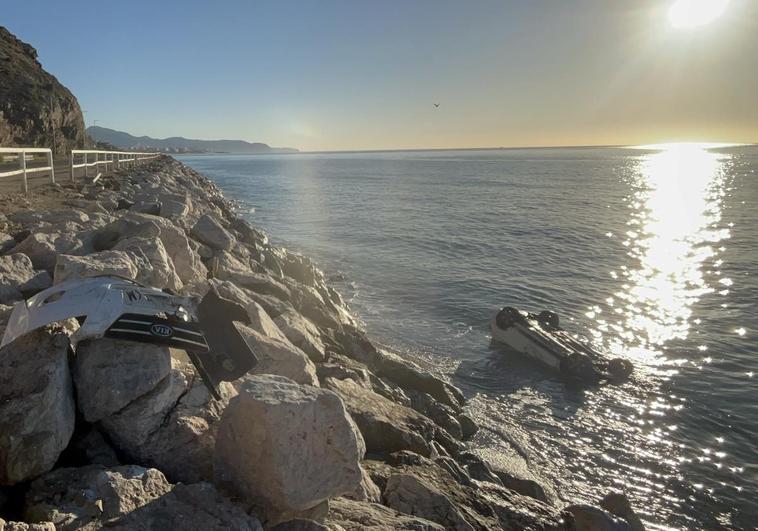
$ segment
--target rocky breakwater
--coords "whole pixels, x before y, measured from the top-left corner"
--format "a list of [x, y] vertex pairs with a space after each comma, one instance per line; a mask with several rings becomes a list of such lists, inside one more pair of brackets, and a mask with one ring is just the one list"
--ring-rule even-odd
[[237, 215], [212, 182], [167, 156], [135, 170], [123, 170], [96, 183], [40, 188], [28, 197], [0, 195], [0, 332], [5, 326], [13, 304], [49, 286], [68, 279], [113, 273], [183, 295], [202, 296], [210, 289], [246, 307], [249, 320], [237, 326], [260, 361], [253, 371], [237, 381], [220, 385], [220, 399], [213, 400], [183, 352], [166, 347], [104, 338], [80, 342], [73, 351], [67, 337], [79, 327], [75, 319], [24, 335], [0, 350], [0, 529], [258, 529], [297, 530], [408, 529], [640, 529], [640, 525], [621, 495], [599, 507], [566, 505], [547, 488], [515, 471], [492, 465], [466, 446], [478, 426], [464, 413], [464, 397], [454, 386], [372, 343], [358, 327], [341, 298], [310, 260], [271, 245], [266, 236]]

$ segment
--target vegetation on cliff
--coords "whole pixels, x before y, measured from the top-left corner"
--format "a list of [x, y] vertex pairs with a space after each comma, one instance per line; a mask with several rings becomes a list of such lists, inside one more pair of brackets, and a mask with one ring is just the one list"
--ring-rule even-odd
[[62, 155], [69, 150], [83, 147], [88, 143], [82, 112], [78, 102], [71, 92], [52, 75], [44, 70], [37, 59], [37, 51], [30, 45], [18, 39], [5, 28], [0, 26], [0, 146], [19, 146], [52, 147], [56, 155]]

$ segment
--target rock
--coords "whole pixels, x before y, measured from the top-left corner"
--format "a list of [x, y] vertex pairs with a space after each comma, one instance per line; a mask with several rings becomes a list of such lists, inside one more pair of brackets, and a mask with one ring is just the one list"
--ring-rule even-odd
[[33, 524], [22, 522], [6, 521], [0, 518], [0, 531], [56, 531], [54, 523], [50, 522], [45, 522]]
[[387, 454], [402, 450], [408, 450], [426, 456], [431, 454], [430, 442], [434, 434], [434, 426], [430, 420], [410, 408], [397, 404], [363, 387], [351, 380], [327, 379], [324, 386], [336, 392], [343, 400], [350, 414], [359, 428], [369, 452]]
[[462, 431], [463, 440], [468, 440], [476, 434], [479, 428], [475, 421], [468, 415], [466, 413], [458, 415], [457, 419]]
[[288, 378], [298, 383], [315, 386], [319, 385], [315, 366], [305, 354], [286, 339], [282, 340], [264, 335], [246, 325], [238, 324], [237, 327], [247, 343], [256, 355], [258, 362], [251, 372], [253, 374], [273, 374]]
[[344, 496], [357, 501], [365, 501], [375, 503], [381, 503], [381, 490], [374, 482], [370, 476], [362, 466], [361, 469], [362, 479], [357, 489], [351, 493]]
[[69, 441], [74, 429], [75, 412], [72, 387], [68, 364], [68, 338], [62, 333], [53, 332], [47, 327], [18, 338], [12, 343], [0, 349], [0, 485], [12, 485], [32, 478], [50, 470]]
[[247, 514], [244, 510], [221, 495], [211, 483], [202, 482], [190, 485], [177, 484], [169, 493], [146, 505], [128, 514], [114, 523], [108, 522], [108, 528], [117, 531], [152, 531], [158, 529], [180, 529], [184, 531], [232, 530], [237, 531], [263, 531], [260, 521], [254, 516]]
[[223, 250], [230, 250], [235, 244], [235, 239], [213, 216], [206, 214], [199, 218], [191, 230], [191, 235], [200, 242], [214, 249]]
[[301, 518], [299, 518], [280, 523], [270, 528], [270, 531], [329, 531], [329, 528], [313, 520]]
[[160, 239], [151, 239], [136, 237], [119, 241], [112, 249], [131, 252], [138, 269], [138, 274], [136, 280], [144, 284], [161, 289], [168, 288], [175, 291], [179, 291], [183, 285], [176, 273], [173, 262], [167, 253], [165, 247]]
[[394, 474], [389, 479], [385, 491], [385, 496], [387, 505], [403, 513], [412, 514], [428, 518], [440, 524], [444, 525], [445, 529], [464, 531], [474, 531], [475, 527], [469, 522], [459, 508], [441, 491], [428, 484], [413, 474]]
[[493, 473], [499, 478], [502, 485], [518, 493], [557, 506], [559, 499], [554, 488], [546, 481], [537, 475], [523, 458], [512, 450], [503, 448], [499, 449], [479, 448], [470, 453], [465, 451], [459, 458], [469, 469], [472, 476], [483, 480], [479, 463]]
[[[271, 295], [282, 301], [289, 301], [290, 293], [287, 287], [265, 274], [251, 272], [249, 269], [234, 269], [221, 267], [216, 269], [215, 278], [222, 280], [226, 280], [260, 294], [267, 295]], [[265, 308], [267, 307], [260, 300], [256, 299]]]
[[26, 497], [25, 512], [25, 519], [32, 522], [48, 520], [54, 522], [58, 531], [78, 530], [84, 528], [95, 529], [102, 522], [123, 516], [149, 503], [170, 491], [171, 487], [162, 472], [133, 465], [116, 467], [111, 470], [97, 464], [80, 468], [60, 468], [34, 481], [31, 485]]
[[28, 236], [11, 250], [9, 254], [22, 253], [28, 256], [36, 269], [43, 269], [51, 272], [54, 268], [57, 255], [62, 253], [71, 254], [86, 254], [88, 250], [81, 240], [69, 234], [65, 234], [51, 233], [47, 234], [41, 233], [33, 233]]
[[59, 283], [72, 278], [83, 278], [104, 275], [115, 275], [131, 279], [137, 278], [139, 271], [130, 254], [124, 251], [108, 250], [84, 256], [73, 256], [62, 254], [57, 256], [54, 274], [54, 283]]
[[630, 531], [631, 528], [627, 522], [620, 518], [617, 518], [605, 510], [589, 505], [578, 504], [567, 506], [564, 510], [573, 515], [575, 527], [576, 531]]
[[[19, 145], [49, 147], [57, 154], [67, 153], [72, 149], [82, 148], [88, 141], [81, 109], [74, 95], [52, 75], [43, 69], [38, 59], [36, 50], [30, 45], [21, 41], [4, 28], [0, 28], [0, 75], [4, 81], [0, 84], [0, 99], [3, 103], [3, 120], [0, 124], [0, 145], [5, 146]], [[50, 131], [57, 131], [52, 139]]]
[[379, 504], [349, 500], [344, 498], [336, 498], [330, 502], [330, 510], [326, 523], [331, 528], [338, 526], [346, 531], [386, 531], [398, 529], [410, 531], [444, 531], [445, 527], [429, 520], [405, 514]]
[[248, 326], [266, 337], [272, 338], [284, 343], [291, 344], [290, 340], [285, 335], [262, 307], [262, 306], [253, 300], [250, 300], [246, 305], [246, 309], [250, 322]]
[[314, 508], [330, 498], [353, 492], [361, 481], [362, 475], [359, 463], [365, 451], [363, 440], [338, 396], [333, 392], [313, 387], [299, 385], [285, 378], [274, 376], [248, 376], [239, 386], [239, 394], [231, 400], [223, 415], [216, 442], [214, 464], [215, 483], [227, 492], [256, 508], [256, 514], [263, 516], [271, 525], [297, 517], [302, 512]]
[[392, 381], [407, 391], [416, 391], [429, 394], [436, 400], [451, 407], [455, 410], [459, 410], [464, 401], [464, 397], [458, 389], [446, 382], [422, 370], [413, 363], [388, 352], [377, 349], [367, 338], [364, 333], [352, 327], [345, 327], [335, 335], [335, 342], [342, 345], [345, 354], [366, 364], [375, 375]]
[[0, 254], [4, 253], [11, 248], [16, 245], [16, 241], [11, 235], [4, 232], [0, 231]]
[[161, 381], [155, 389], [135, 400], [122, 410], [102, 420], [100, 425], [118, 450], [135, 461], [159, 468], [173, 481], [189, 483], [210, 479], [213, 475], [213, 454], [218, 426], [221, 415], [229, 400], [236, 392], [230, 384], [222, 382], [219, 388], [222, 400], [213, 400], [206, 388], [191, 366], [180, 362], [174, 362], [174, 367], [168, 377]]
[[52, 520], [58, 531], [93, 531], [99, 529], [134, 530], [175, 529], [203, 531], [228, 529], [262, 531], [259, 521], [219, 494], [213, 486], [207, 483], [188, 485], [171, 485], [160, 471], [132, 465], [108, 469], [100, 466], [92, 466], [75, 469], [69, 468], [58, 469], [33, 483], [28, 494], [26, 507], [27, 519], [35, 521], [45, 518]]
[[169, 224], [165, 224], [161, 227], [160, 238], [164, 246], [174, 265], [177, 276], [185, 283], [202, 280], [206, 279], [208, 273], [207, 269], [203, 263], [199, 254], [191, 247], [190, 242], [183, 230]]
[[284, 313], [279, 314], [274, 320], [278, 327], [289, 340], [295, 345], [304, 351], [313, 361], [318, 362], [323, 361], [325, 357], [325, 346], [321, 339], [318, 329], [309, 321], [293, 309]]
[[145, 201], [141, 200], [136, 202], [133, 206], [129, 209], [134, 212], [147, 214], [152, 215], [159, 215], [161, 211], [162, 207], [162, 203], [158, 201]]
[[121, 410], [138, 398], [149, 392], [168, 376], [171, 369], [171, 356], [169, 347], [153, 344], [105, 338], [82, 341], [77, 346], [73, 370], [74, 382], [76, 386], [78, 408], [87, 422], [96, 422]]
[[21, 300], [24, 298], [22, 291], [28, 291], [28, 284], [33, 281], [37, 273], [34, 269], [32, 262], [25, 254], [17, 253], [12, 255], [0, 256], [0, 304], [6, 304]]
[[644, 525], [639, 517], [634, 511], [628, 498], [624, 493], [610, 493], [602, 498], [599, 504], [601, 508], [605, 509], [612, 514], [625, 520], [633, 531], [645, 531]]
[[412, 407], [435, 422], [439, 426], [446, 430], [451, 436], [459, 440], [463, 440], [463, 435], [462, 428], [455, 416], [456, 412], [449, 406], [437, 401], [430, 395], [426, 393], [416, 391], [410, 394], [411, 402]]

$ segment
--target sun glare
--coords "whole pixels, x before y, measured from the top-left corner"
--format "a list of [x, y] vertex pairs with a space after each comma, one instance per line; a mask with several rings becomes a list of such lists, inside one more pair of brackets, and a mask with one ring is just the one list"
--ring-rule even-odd
[[674, 28], [693, 28], [702, 26], [711, 22], [723, 14], [730, 0], [676, 0], [671, 6], [668, 12], [669, 21]]

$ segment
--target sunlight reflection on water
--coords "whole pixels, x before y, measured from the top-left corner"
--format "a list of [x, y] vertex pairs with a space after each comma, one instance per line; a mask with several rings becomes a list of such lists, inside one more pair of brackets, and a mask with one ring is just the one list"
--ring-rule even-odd
[[[685, 144], [668, 146], [660, 152], [639, 157], [636, 175], [631, 183], [632, 191], [627, 200], [632, 212], [623, 244], [629, 249], [628, 254], [637, 265], [611, 274], [625, 278], [622, 289], [606, 301], [608, 308], [604, 313], [598, 306], [590, 309], [597, 323], [595, 337], [617, 355], [625, 354], [637, 361], [652, 365], [662, 363], [660, 350], [667, 341], [687, 338], [691, 325], [692, 305], [705, 294], [715, 290], [704, 281], [702, 266], [705, 260], [715, 256], [717, 243], [729, 237], [729, 230], [712, 228], [721, 220], [721, 200], [724, 194], [723, 159], [727, 156], [708, 151], [704, 146]], [[729, 279], [722, 279], [722, 284], [727, 285]]]

